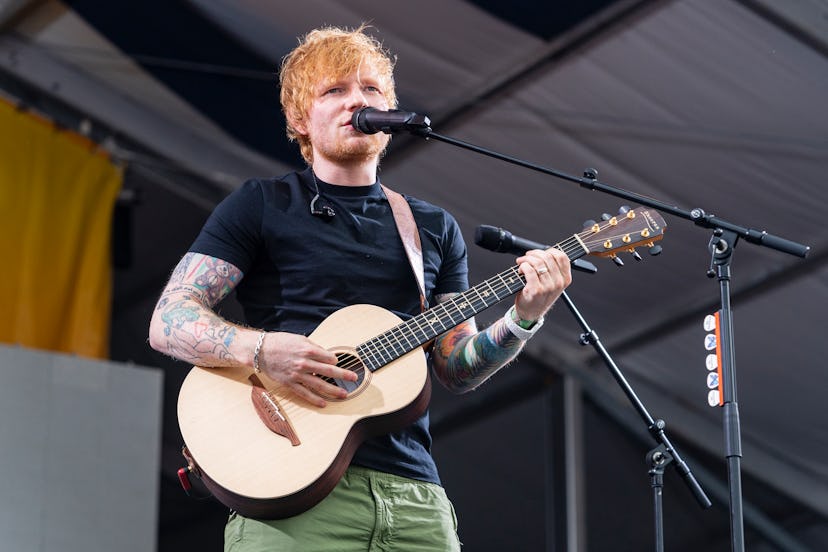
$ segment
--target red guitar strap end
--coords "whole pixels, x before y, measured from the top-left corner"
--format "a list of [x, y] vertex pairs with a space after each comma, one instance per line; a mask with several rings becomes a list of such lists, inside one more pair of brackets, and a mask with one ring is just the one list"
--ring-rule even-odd
[[180, 483], [186, 494], [189, 496], [192, 488], [192, 484], [189, 480], [189, 474], [190, 470], [189, 467], [182, 467], [177, 472]]

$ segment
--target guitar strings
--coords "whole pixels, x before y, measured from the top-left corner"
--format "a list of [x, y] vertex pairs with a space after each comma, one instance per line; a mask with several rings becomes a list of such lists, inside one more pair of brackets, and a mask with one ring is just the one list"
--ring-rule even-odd
[[[519, 267], [514, 266], [501, 273], [470, 289], [453, 299], [437, 305], [428, 312], [432, 315], [439, 307], [455, 323], [448, 308], [453, 307], [465, 320], [471, 318], [464, 315], [456, 303], [461, 300], [484, 306], [478, 312], [493, 305], [488, 305], [477, 289], [485, 285], [492, 289], [497, 295], [504, 290], [515, 293], [525, 285], [525, 277], [518, 271]], [[573, 260], [590, 251], [591, 246], [608, 240], [613, 241], [630, 233], [621, 233], [610, 236], [601, 236], [601, 241], [596, 241], [594, 237], [615, 224], [608, 221], [603, 224], [599, 223], [596, 231], [594, 226], [570, 237], [554, 246], [564, 252]], [[408, 343], [409, 349], [388, 360], [380, 359], [377, 369], [385, 365], [420, 345], [420, 343], [411, 348], [411, 342], [403, 330], [409, 326], [417, 325], [419, 330], [424, 331], [419, 323], [425, 319], [424, 312], [411, 319], [356, 347], [358, 355], [358, 349], [367, 347], [371, 342], [383, 339], [390, 345], [393, 339], [401, 344], [400, 334]], [[340, 353], [347, 356], [345, 362], [336, 365], [354, 372], [364, 378], [365, 364], [360, 357], [351, 353]], [[281, 406], [290, 418], [297, 413], [301, 414], [306, 408], [289, 399], [287, 404]], [[504, 275], [510, 275], [523, 285], [512, 291], [504, 280]], [[365, 351], [371, 356], [376, 357], [381, 351]], [[319, 376], [324, 380], [335, 383], [335, 379]], [[428, 326], [432, 332], [436, 330], [428, 322]], [[580, 251], [581, 255], [575, 258], [573, 254]], [[473, 293], [477, 295], [477, 299], [472, 298]], [[634, 244], [624, 244], [632, 248]], [[500, 302], [505, 296], [495, 301]], [[394, 350], [398, 352], [395, 345]]]
[[[510, 269], [465, 292], [459, 296], [434, 308], [436, 309], [442, 307], [443, 311], [454, 322], [453, 316], [449, 310], [452, 306], [464, 319], [468, 319], [458, 307], [458, 302], [466, 303], [471, 297], [473, 292], [478, 295], [478, 300], [471, 299], [471, 304], [482, 303], [487, 309], [486, 301], [482, 299], [477, 289], [485, 284], [498, 294], [505, 290], [515, 292], [521, 288], [511, 291], [508, 284], [502, 282], [504, 273], [515, 273], [521, 283], [525, 286], [525, 279], [522, 274], [517, 272], [518, 267], [511, 267]], [[413, 333], [405, 331], [407, 327], [417, 325], [419, 330], [423, 331], [420, 322], [421, 318], [419, 315], [360, 345], [369, 349], [372, 342], [385, 340], [399, 355], [398, 347], [392, 343], [392, 339], [402, 346], [402, 338], [408, 343], [409, 349], [405, 350], [403, 345], [403, 354], [415, 348], [427, 340], [418, 340]], [[555, 245], [571, 257], [574, 252], [583, 249], [583, 244], [574, 236]], [[609, 226], [613, 226], [612, 222], [605, 222], [596, 232], [592, 227], [576, 236], [582, 240], [587, 239], [589, 236], [593, 236]], [[355, 358], [353, 361], [344, 364], [341, 366], [350, 369], [361, 362]], [[365, 351], [372, 356], [386, 356], [378, 349]], [[395, 357], [388, 360], [381, 358], [381, 366], [399, 357]], [[409, 335], [413, 336], [415, 344], [412, 348]], [[356, 370], [362, 370], [361, 366]], [[444, 327], [443, 331], [449, 329]]]
[[[355, 347], [356, 355], [347, 352], [345, 362], [339, 361], [336, 366], [352, 371], [363, 378], [366, 364], [359, 356], [360, 350], [375, 361], [379, 358], [378, 368], [387, 364], [428, 341], [428, 336], [420, 322], [425, 321], [432, 332], [437, 331], [426, 319], [426, 314], [433, 315], [438, 309], [442, 309], [442, 315], [451, 318], [452, 326], [447, 327], [441, 322], [445, 332], [456, 324], [449, 308], [454, 308], [462, 318], [461, 323], [475, 314], [493, 305], [488, 305], [479, 292], [479, 288], [488, 287], [494, 292], [498, 302], [505, 298], [498, 295], [507, 290], [510, 295], [519, 291], [526, 283], [524, 275], [519, 272], [519, 267], [514, 266], [469, 289], [452, 299], [437, 305], [426, 313], [422, 313]], [[577, 252], [588, 253], [587, 243], [598, 243], [593, 238], [609, 227], [616, 226], [618, 222], [605, 221], [589, 228], [568, 238], [553, 246], [564, 252], [572, 260], [578, 257], [572, 257]], [[457, 304], [472, 305], [473, 314], [466, 316]], [[616, 235], [600, 237], [602, 241], [613, 241], [627, 234], [622, 232]], [[426, 339], [418, 339], [413, 330], [405, 331], [415, 324]], [[387, 351], [390, 346], [396, 356], [386, 360], [383, 351]], [[508, 278], [508, 282], [518, 281], [518, 287], [512, 290], [504, 278]], [[386, 341], [385, 347], [375, 346], [371, 351], [372, 343]], [[336, 378], [318, 376], [324, 380], [334, 384]], [[441, 320], [441, 315], [437, 314], [437, 320]], [[403, 342], [403, 338], [407, 343], [408, 349]], [[477, 300], [471, 297], [477, 294]], [[413, 346], [409, 334], [413, 339]]]

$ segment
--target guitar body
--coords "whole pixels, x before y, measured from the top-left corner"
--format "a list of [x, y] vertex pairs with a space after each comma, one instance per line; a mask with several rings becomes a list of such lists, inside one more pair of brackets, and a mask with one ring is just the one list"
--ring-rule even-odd
[[[193, 368], [186, 378], [179, 393], [178, 418], [188, 457], [196, 474], [223, 504], [245, 516], [262, 519], [278, 519], [301, 513], [322, 500], [340, 480], [359, 444], [369, 437], [405, 427], [424, 414], [431, 396], [425, 353], [418, 347], [373, 372], [366, 370], [359, 386], [344, 401], [330, 400], [325, 408], [317, 408], [265, 376], [257, 380], [265, 388], [254, 388], [249, 368]], [[400, 324], [401, 320], [391, 312], [372, 305], [355, 305], [341, 309], [329, 317], [309, 336], [312, 341], [336, 353], [356, 358], [355, 346], [366, 340]], [[272, 417], [278, 421], [284, 419], [292, 434], [279, 434], [266, 424], [250, 396], [257, 389], [267, 394], [277, 412]]]
[[[522, 289], [526, 283], [517, 266], [512, 267], [404, 322], [388, 310], [368, 305], [347, 306], [330, 316], [310, 335], [310, 339], [338, 355], [337, 365], [358, 373], [359, 384], [328, 380], [349, 391], [346, 400], [330, 400], [325, 408], [314, 407], [276, 383], [245, 368], [192, 368], [179, 393], [178, 419], [191, 469], [223, 504], [249, 518], [275, 519], [293, 516], [317, 504], [336, 486], [360, 443], [368, 437], [403, 428], [424, 414], [430, 398], [430, 382], [422, 344]], [[619, 210], [619, 215], [587, 226], [583, 231], [555, 245], [572, 260], [586, 254], [614, 258], [618, 252], [632, 252], [640, 244], [651, 246], [662, 238], [666, 225], [658, 212], [640, 208]]]

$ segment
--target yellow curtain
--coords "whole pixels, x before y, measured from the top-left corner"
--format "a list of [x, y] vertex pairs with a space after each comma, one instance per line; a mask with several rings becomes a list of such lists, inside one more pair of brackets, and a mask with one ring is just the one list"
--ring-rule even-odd
[[115, 201], [123, 180], [123, 171], [90, 141], [79, 135], [57, 128], [50, 122], [16, 108], [8, 102], [0, 99], [0, 259], [4, 265], [0, 269], [0, 341], [35, 348], [71, 353], [94, 358], [107, 358], [108, 350], [112, 287], [111, 250], [111, 223]]

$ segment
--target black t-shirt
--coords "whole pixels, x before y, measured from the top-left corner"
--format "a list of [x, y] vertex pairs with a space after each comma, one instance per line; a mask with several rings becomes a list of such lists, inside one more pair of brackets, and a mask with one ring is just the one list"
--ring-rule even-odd
[[[404, 320], [420, 312], [419, 294], [415, 277], [406, 255], [387, 200], [378, 182], [370, 186], [350, 187], [318, 182], [323, 202], [334, 209], [335, 215], [330, 221], [311, 215], [309, 204], [314, 195], [314, 185], [310, 170], [278, 178], [249, 180], [218, 205], [189, 251], [223, 259], [239, 268], [244, 275], [236, 290], [248, 325], [259, 328], [308, 335], [330, 314], [343, 307], [355, 304], [373, 304], [391, 311]], [[416, 198], [406, 197], [417, 224], [422, 244], [427, 299], [431, 305], [436, 294], [461, 292], [468, 288], [466, 248], [456, 221], [444, 210]], [[406, 477], [439, 483], [437, 471], [430, 453], [431, 440], [427, 414], [403, 430], [367, 440], [357, 451], [352, 463]]]

